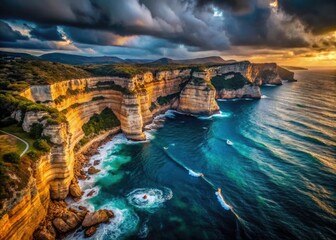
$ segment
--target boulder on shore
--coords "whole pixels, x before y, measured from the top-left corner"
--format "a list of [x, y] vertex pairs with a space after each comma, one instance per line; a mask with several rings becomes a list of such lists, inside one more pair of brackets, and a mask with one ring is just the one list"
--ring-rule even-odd
[[97, 173], [101, 171], [100, 170], [95, 168], [96, 167], [93, 166], [89, 167], [88, 172], [91, 176], [92, 175]]
[[108, 222], [109, 218], [111, 218], [115, 216], [111, 210], [99, 210], [93, 213], [87, 213], [82, 223], [82, 226], [87, 228], [104, 222]]
[[34, 232], [34, 239], [37, 240], [55, 240], [56, 238], [56, 232], [54, 228], [50, 222], [49, 221], [46, 225], [39, 228]]
[[94, 190], [92, 190], [85, 196], [89, 197], [93, 196], [93, 194], [97, 191]]
[[69, 231], [74, 229], [78, 226], [80, 225], [80, 224], [83, 220], [86, 214], [84, 213], [86, 212], [81, 212], [77, 214], [75, 212], [69, 211], [65, 211], [67, 212], [62, 213], [61, 217], [57, 217], [52, 221], [53, 225], [56, 229], [58, 232], [63, 233], [69, 232]]
[[82, 192], [77, 182], [78, 181], [74, 181], [70, 184], [69, 191], [71, 196], [75, 198], [78, 198], [82, 196]]
[[93, 226], [89, 227], [87, 230], [86, 228], [85, 235], [86, 237], [90, 237], [94, 235], [96, 233], [97, 229], [97, 227], [96, 226]]

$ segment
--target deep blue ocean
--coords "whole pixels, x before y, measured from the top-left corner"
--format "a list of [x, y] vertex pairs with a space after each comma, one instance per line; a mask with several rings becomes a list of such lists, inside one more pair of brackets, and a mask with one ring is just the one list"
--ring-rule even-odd
[[[100, 153], [92, 158], [101, 160], [100, 173], [90, 180], [79, 183], [87, 194], [91, 189], [97, 190], [92, 198], [85, 197], [74, 205], [85, 205], [91, 209], [108, 208], [114, 210], [116, 217], [108, 224], [101, 225], [94, 239], [255, 239], [336, 239], [336, 71], [296, 71], [296, 78], [300, 81], [276, 87], [272, 86], [262, 87], [262, 100], [217, 101], [222, 112], [210, 118], [197, 118], [169, 112], [163, 117], [155, 121], [154, 129], [147, 132], [150, 141], [138, 143], [127, 141], [123, 135], [119, 135], [100, 148]], [[83, 230], [79, 230], [67, 239], [83, 239]], [[221, 187], [221, 196], [216, 195], [217, 189]], [[231, 141], [234, 145], [228, 145], [227, 140]]]

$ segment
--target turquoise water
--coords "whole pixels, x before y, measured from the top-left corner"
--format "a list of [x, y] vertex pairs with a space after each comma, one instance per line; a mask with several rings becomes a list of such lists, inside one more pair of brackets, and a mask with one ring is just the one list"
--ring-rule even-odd
[[[89, 181], [80, 183], [87, 193], [92, 188], [96, 189], [97, 194], [73, 205], [86, 205], [92, 209], [109, 208], [115, 210], [116, 218], [109, 224], [102, 225], [95, 237], [99, 239], [121, 239], [136, 238], [159, 239], [335, 239], [336, 233], [336, 187], [336, 121], [336, 71], [303, 71], [295, 73], [299, 83], [285, 83], [280, 87], [262, 87], [262, 100], [218, 101], [222, 113], [210, 118], [195, 118], [169, 112], [161, 123], [162, 127], [147, 133], [150, 138], [147, 142], [138, 143], [128, 142], [121, 134], [100, 149], [100, 154], [92, 159], [103, 159], [100, 167], [103, 171]], [[82, 239], [84, 234], [80, 230], [69, 237], [73, 239]], [[221, 188], [221, 196], [216, 195], [217, 188]], [[228, 138], [234, 145], [227, 145]]]

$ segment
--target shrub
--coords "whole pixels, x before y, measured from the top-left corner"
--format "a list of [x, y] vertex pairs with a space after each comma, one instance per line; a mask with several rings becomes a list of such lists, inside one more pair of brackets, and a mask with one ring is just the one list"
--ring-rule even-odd
[[95, 114], [91, 117], [89, 121], [82, 126], [82, 128], [86, 136], [93, 134], [97, 134], [101, 131], [109, 129], [113, 129], [112, 128], [120, 125], [120, 122], [116, 116], [110, 108], [106, 108], [99, 114]]
[[28, 157], [32, 160], [36, 160], [42, 155], [38, 152], [33, 150], [27, 153]]
[[[212, 85], [216, 88], [217, 91], [219, 91], [223, 89], [236, 90], [240, 88], [244, 87], [245, 84], [249, 83], [249, 82], [244, 76], [239, 73], [231, 72], [224, 74], [213, 77], [211, 80]], [[231, 75], [234, 77], [229, 78], [230, 76]]]
[[32, 123], [31, 129], [29, 133], [32, 138], [37, 139], [41, 138], [41, 136], [43, 129], [43, 125], [39, 123], [34, 123], [33, 125]]
[[48, 140], [42, 139], [38, 139], [40, 140], [36, 140], [33, 144], [33, 145], [36, 149], [41, 151], [44, 152], [49, 152], [50, 150], [50, 146], [47, 141]]
[[27, 111], [35, 111], [33, 112], [42, 111], [48, 112], [53, 119], [57, 124], [62, 122], [66, 122], [66, 120], [65, 116], [55, 109], [44, 105], [33, 102], [22, 97], [14, 93], [2, 93], [1, 91], [0, 96], [0, 114], [1, 118], [4, 118], [10, 116], [10, 113], [16, 110]]
[[3, 158], [5, 162], [15, 163], [19, 163], [20, 159], [20, 158], [19, 154], [18, 154], [14, 152], [9, 152], [11, 153], [7, 153], [3, 155]]

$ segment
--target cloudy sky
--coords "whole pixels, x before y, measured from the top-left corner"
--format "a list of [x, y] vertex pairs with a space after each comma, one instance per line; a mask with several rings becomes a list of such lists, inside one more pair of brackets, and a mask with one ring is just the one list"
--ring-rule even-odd
[[151, 59], [165, 57], [180, 59], [218, 55], [225, 59], [250, 60], [254, 62], [269, 62], [273, 61], [283, 64], [311, 66], [323, 65], [328, 66], [336, 66], [336, 0], [1, 0], [0, 15], [0, 49], [9, 51], [26, 52], [38, 55], [49, 52], [61, 52], [84, 55], [111, 55], [123, 58], [144, 58]]

